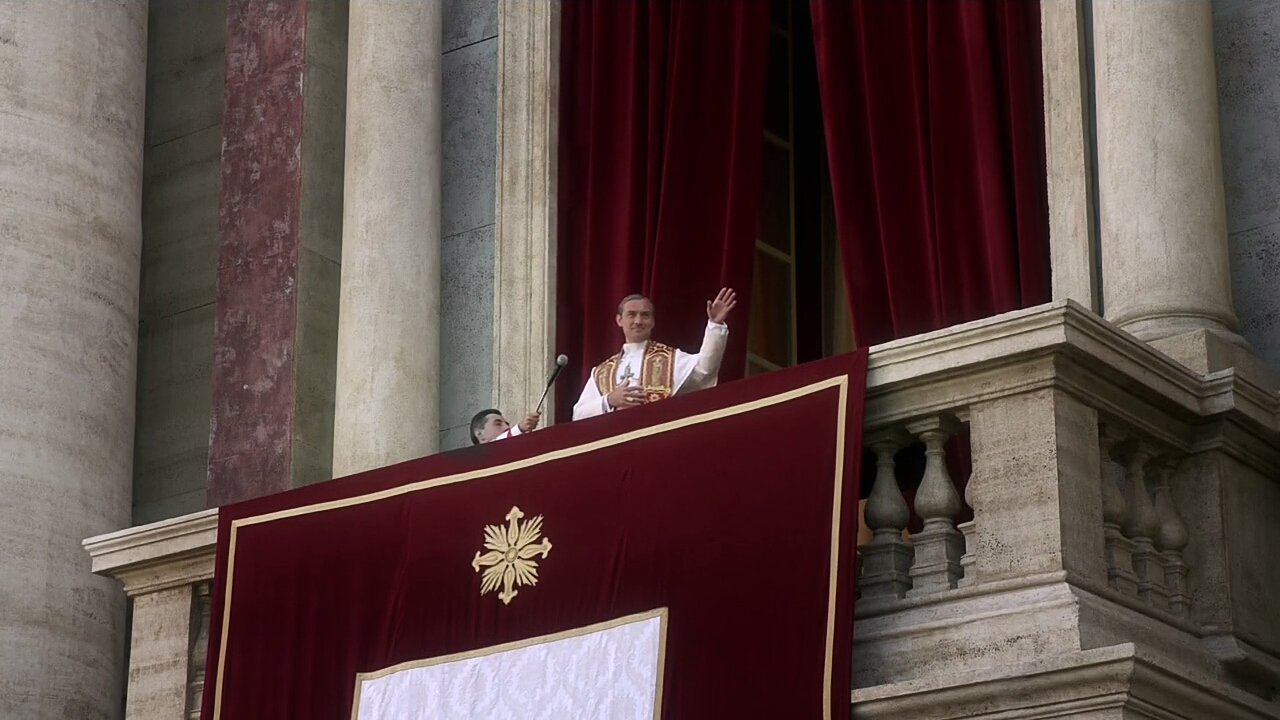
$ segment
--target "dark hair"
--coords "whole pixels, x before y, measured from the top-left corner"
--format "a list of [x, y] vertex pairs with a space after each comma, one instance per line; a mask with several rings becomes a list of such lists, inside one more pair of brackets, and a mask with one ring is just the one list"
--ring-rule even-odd
[[642, 300], [648, 303], [653, 310], [655, 304], [646, 296], [636, 293], [638, 294], [631, 294], [623, 298], [618, 304], [617, 313], [619, 316], [623, 314], [623, 307], [629, 302], [638, 300]]
[[470, 425], [470, 438], [473, 445], [480, 444], [477, 434], [483, 430], [488, 416], [493, 415], [499, 415], [503, 414], [499, 410], [490, 408], [483, 410], [475, 414], [471, 420]]

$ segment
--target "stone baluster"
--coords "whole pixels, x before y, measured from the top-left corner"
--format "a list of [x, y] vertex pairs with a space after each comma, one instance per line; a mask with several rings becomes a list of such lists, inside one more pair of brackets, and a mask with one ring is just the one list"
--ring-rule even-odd
[[209, 582], [199, 582], [194, 587], [192, 618], [192, 624], [195, 631], [192, 635], [189, 658], [189, 677], [187, 698], [187, 720], [199, 720], [201, 711], [208, 644], [211, 605], [210, 586]]
[[856, 579], [855, 588], [855, 599], [861, 599], [863, 592], [863, 585], [862, 581], [864, 566], [864, 559], [862, 553], [861, 546], [855, 549], [854, 562], [855, 562], [854, 575]]
[[923, 478], [915, 497], [915, 511], [924, 521], [923, 530], [911, 538], [915, 556], [910, 572], [913, 584], [908, 596], [919, 595], [956, 588], [962, 575], [961, 557], [964, 553], [965, 540], [954, 524], [961, 510], [961, 499], [946, 468], [943, 444], [959, 428], [958, 423], [949, 418], [939, 416], [910, 424], [907, 431], [923, 440], [926, 447], [926, 465]]
[[[958, 586], [963, 587], [975, 584], [977, 580], [977, 571], [975, 549], [976, 510], [975, 518], [957, 526], [963, 537], [965, 551], [961, 559], [961, 576]], [[975, 459], [971, 472], [963, 493], [964, 503], [970, 508], [974, 508], [972, 492], [974, 485], [978, 480], [978, 464]], [[968, 409], [956, 412], [958, 422], [964, 425], [968, 424]]]
[[1160, 527], [1155, 541], [1163, 571], [1162, 598], [1171, 612], [1180, 615], [1186, 615], [1188, 603], [1186, 591], [1188, 569], [1181, 554], [1189, 541], [1189, 534], [1186, 526], [1180, 517], [1173, 502], [1170, 483], [1177, 462], [1173, 459], [1168, 458], [1158, 466], [1155, 477], [1154, 507], [1160, 521]]
[[911, 546], [903, 539], [903, 532], [911, 519], [896, 476], [894, 457], [897, 451], [906, 445], [908, 438], [895, 431], [885, 431], [869, 437], [867, 444], [875, 453], [877, 460], [877, 473], [865, 509], [865, 521], [873, 533], [872, 539], [861, 547], [861, 596], [887, 595], [902, 598], [911, 586], [910, 569], [913, 555]]
[[1132, 447], [1128, 456], [1127, 475], [1129, 486], [1128, 506], [1129, 514], [1124, 529], [1125, 535], [1133, 541], [1132, 567], [1137, 580], [1137, 595], [1145, 602], [1151, 603], [1153, 583], [1155, 578], [1154, 541], [1160, 530], [1160, 520], [1152, 503], [1146, 480], [1147, 465], [1155, 454], [1147, 444], [1139, 442]]
[[1132, 568], [1132, 544], [1122, 533], [1129, 516], [1126, 500], [1117, 483], [1112, 451], [1123, 436], [1115, 427], [1103, 425], [1099, 432], [1100, 456], [1100, 478], [1103, 506], [1103, 527], [1109, 587], [1133, 596], [1137, 591], [1137, 580]]

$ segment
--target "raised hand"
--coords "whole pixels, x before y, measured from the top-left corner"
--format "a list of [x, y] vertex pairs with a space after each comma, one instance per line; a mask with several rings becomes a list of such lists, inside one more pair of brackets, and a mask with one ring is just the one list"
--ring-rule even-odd
[[536, 411], [526, 414], [519, 424], [519, 427], [522, 433], [528, 433], [533, 431], [537, 427], [540, 420], [541, 413]]
[[715, 299], [707, 302], [707, 314], [710, 321], [717, 323], [723, 323], [732, 309], [736, 304], [736, 295], [731, 288], [722, 288], [719, 292]]

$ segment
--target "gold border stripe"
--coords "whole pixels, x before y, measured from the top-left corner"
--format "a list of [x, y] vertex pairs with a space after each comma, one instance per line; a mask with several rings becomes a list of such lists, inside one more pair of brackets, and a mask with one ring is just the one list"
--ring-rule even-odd
[[829, 600], [827, 622], [823, 690], [824, 701], [823, 714], [824, 720], [831, 720], [831, 704], [833, 677], [833, 664], [836, 616], [842, 508], [842, 499], [845, 453], [845, 437], [847, 406], [847, 376], [841, 376], [840, 392], [837, 411], [836, 430], [835, 482], [832, 502], [833, 506], [830, 566], [829, 575]]
[[844, 387], [848, 384], [845, 376], [839, 376], [772, 396], [745, 403], [636, 430], [587, 443], [500, 465], [412, 483], [372, 493], [269, 513], [232, 521], [232, 527], [247, 526], [292, 517], [377, 501], [422, 490], [495, 475], [587, 453], [678, 429], [711, 421], [782, 403], [834, 387]]
[[826, 652], [824, 678], [824, 720], [830, 720], [830, 706], [835, 606], [839, 560], [840, 502], [844, 462], [844, 429], [846, 425], [848, 374], [832, 377], [771, 396], [635, 430], [587, 443], [500, 465], [412, 483], [372, 493], [233, 520], [230, 529], [222, 625], [220, 636], [213, 720], [220, 720], [224, 667], [232, 603], [236, 540], [239, 528], [267, 522], [373, 502], [431, 488], [492, 476], [587, 453], [668, 432], [780, 404], [832, 388], [840, 388], [836, 422], [835, 493], [833, 497], [833, 525]]

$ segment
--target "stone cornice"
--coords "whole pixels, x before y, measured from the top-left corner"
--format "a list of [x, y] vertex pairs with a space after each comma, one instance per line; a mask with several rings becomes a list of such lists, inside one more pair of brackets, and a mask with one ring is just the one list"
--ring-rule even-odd
[[91, 557], [91, 570], [96, 574], [114, 578], [121, 583], [130, 597], [160, 590], [210, 580], [213, 576], [218, 516], [215, 508], [180, 517], [93, 537], [82, 542]]
[[[1067, 300], [1005, 314], [871, 347], [868, 368], [866, 427], [874, 429], [929, 414], [960, 409], [1006, 395], [1054, 387], [1070, 393], [1109, 416], [1136, 427], [1162, 443], [1185, 453], [1215, 444], [1258, 468], [1280, 467], [1280, 409], [1280, 396], [1247, 375], [1232, 369], [1202, 376], [1074, 303]], [[1208, 436], [1203, 428], [1216, 422], [1231, 431]]]
[[1074, 656], [1025, 663], [1017, 668], [1001, 667], [959, 672], [949, 677], [911, 680], [852, 691], [853, 717], [863, 720], [910, 717], [922, 720], [964, 717], [1062, 717], [1123, 708], [1138, 710], [1147, 717], [1173, 720], [1186, 717], [1243, 718], [1276, 718], [1280, 707], [1208, 677], [1190, 677], [1166, 667], [1156, 658], [1128, 643], [1081, 652]]

